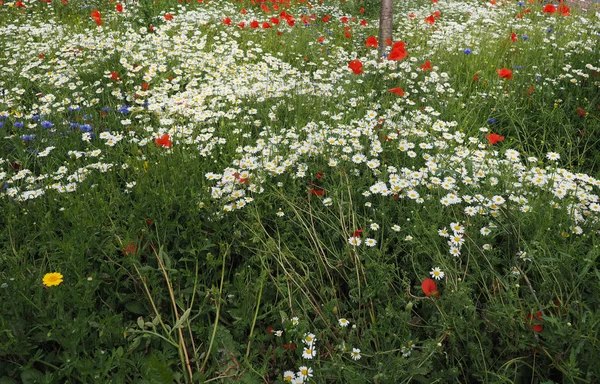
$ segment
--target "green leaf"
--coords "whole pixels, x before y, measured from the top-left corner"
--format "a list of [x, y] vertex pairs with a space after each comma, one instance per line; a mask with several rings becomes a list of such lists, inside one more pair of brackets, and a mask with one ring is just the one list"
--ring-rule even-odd
[[42, 383], [44, 378], [44, 375], [39, 371], [35, 369], [31, 368], [29, 368], [21, 373], [21, 380], [23, 384], [31, 384]]
[[144, 315], [148, 313], [148, 312], [145, 307], [141, 302], [137, 301], [130, 301], [125, 304], [125, 308], [130, 312], [134, 314], [140, 315]]
[[153, 384], [172, 384], [174, 381], [174, 377], [173, 373], [165, 363], [160, 361], [155, 355], [151, 355], [145, 362], [144, 367], [144, 379]]
[[177, 321], [173, 327], [173, 329], [182, 328], [183, 326], [183, 325], [188, 318], [191, 312], [191, 308], [188, 308], [182, 315], [178, 321]]

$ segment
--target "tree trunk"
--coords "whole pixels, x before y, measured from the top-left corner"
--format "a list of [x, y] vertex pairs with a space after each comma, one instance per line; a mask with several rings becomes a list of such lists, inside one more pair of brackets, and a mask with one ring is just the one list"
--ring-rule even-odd
[[379, 50], [381, 54], [384, 52], [386, 44], [386, 39], [392, 40], [393, 22], [393, 0], [381, 0], [380, 20], [379, 31]]

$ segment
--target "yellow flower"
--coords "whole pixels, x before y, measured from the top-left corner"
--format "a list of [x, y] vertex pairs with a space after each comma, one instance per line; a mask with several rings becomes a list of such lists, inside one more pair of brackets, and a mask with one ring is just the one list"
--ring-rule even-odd
[[51, 272], [53, 273], [48, 273], [44, 275], [43, 280], [43, 284], [48, 287], [53, 286], [57, 286], [61, 284], [63, 280], [63, 276], [61, 273], [57, 272]]

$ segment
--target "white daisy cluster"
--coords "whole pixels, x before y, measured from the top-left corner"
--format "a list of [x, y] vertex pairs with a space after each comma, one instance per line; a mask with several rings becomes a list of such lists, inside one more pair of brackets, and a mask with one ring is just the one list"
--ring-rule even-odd
[[[283, 375], [283, 379], [284, 383], [288, 383], [299, 384], [308, 382], [313, 376], [313, 368], [304, 365], [299, 367], [297, 372], [289, 370], [285, 371]], [[311, 360], [316, 357], [317, 352], [316, 347], [317, 337], [312, 333], [306, 332], [302, 337], [303, 349], [302, 358], [304, 359]], [[299, 323], [298, 316], [291, 319], [292, 326], [296, 327]]]

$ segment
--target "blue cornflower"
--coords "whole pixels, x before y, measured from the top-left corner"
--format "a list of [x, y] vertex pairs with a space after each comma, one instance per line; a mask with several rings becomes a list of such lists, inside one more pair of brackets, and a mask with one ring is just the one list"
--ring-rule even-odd
[[52, 122], [48, 121], [43, 121], [41, 124], [42, 127], [46, 129], [53, 127], [55, 125]]
[[496, 122], [497, 121], [493, 118], [491, 118], [486, 121], [491, 124], [492, 124]]
[[84, 133], [92, 131], [92, 126], [89, 124], [81, 124], [83, 125], [79, 125], [79, 130]]
[[20, 138], [24, 141], [30, 141], [34, 139], [35, 137], [35, 135], [33, 134], [29, 135], [24, 135]]
[[127, 105], [123, 105], [125, 106], [120, 107], [117, 111], [123, 114], [128, 114], [129, 112], [129, 107]]
[[0, 123], [0, 128], [3, 128], [4, 124], [1, 120]]
[[32, 120], [36, 121], [40, 120], [40, 116], [38, 115], [33, 115], [32, 118]]
[[72, 129], [77, 129], [79, 126], [79, 124], [74, 122], [72, 122], [69, 124], [69, 128]]
[[517, 70], [519, 70], [523, 68], [521, 67], [523, 66], [519, 65], [514, 68]]
[[463, 50], [464, 54], [468, 55], [472, 53], [472, 50], [468, 48], [467, 48]]
[[68, 110], [72, 112], [76, 112], [80, 110], [80, 107], [78, 106], [72, 107], [74, 106], [70, 106], [69, 105]]
[[110, 106], [105, 106], [107, 107], [103, 107], [102, 110], [104, 112], [109, 112], [111, 110]]
[[517, 6], [524, 6], [525, 3], [521, 1], [520, 0], [517, 4], [519, 5]]
[[522, 40], [529, 40], [529, 36], [528, 35], [524, 35], [520, 38], [522, 38]]
[[24, 123], [18, 121], [16, 122], [12, 125], [16, 128], [22, 128], [24, 127]]
[[554, 28], [553, 27], [549, 27], [546, 31], [549, 33], [553, 32], [554, 30]]

